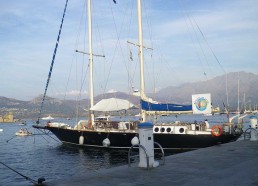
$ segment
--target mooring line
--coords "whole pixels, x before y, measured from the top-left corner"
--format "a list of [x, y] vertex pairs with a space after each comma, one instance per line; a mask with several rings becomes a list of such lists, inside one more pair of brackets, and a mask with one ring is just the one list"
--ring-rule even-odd
[[[51, 138], [57, 142], [61, 142], [51, 136], [47, 133], [46, 133], [44, 129], [44, 131], [40, 129], [36, 129], [38, 130], [44, 134]], [[42, 137], [48, 142], [43, 136]]]
[[14, 136], [5, 142], [9, 143], [8, 142], [18, 136], [14, 135]]
[[31, 178], [24, 175], [15, 170], [4, 163], [0, 161], [0, 164], [4, 165], [4, 166], [13, 171], [21, 176], [35, 185], [39, 186], [42, 185], [42, 182], [45, 181], [45, 178], [39, 178], [38, 181], [31, 179]]

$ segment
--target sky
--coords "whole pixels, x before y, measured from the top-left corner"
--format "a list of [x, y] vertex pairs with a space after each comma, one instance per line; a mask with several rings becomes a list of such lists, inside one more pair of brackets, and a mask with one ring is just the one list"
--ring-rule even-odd
[[[142, 4], [144, 46], [151, 49], [144, 49], [146, 91], [152, 93], [168, 86], [178, 86], [186, 83], [206, 80], [231, 72], [245, 71], [258, 75], [258, 0], [175, 0], [171, 1], [151, 0], [144, 0]], [[65, 0], [28, 0], [24, 1], [14, 0], [0, 1], [0, 75], [0, 96], [22, 100], [31, 100], [44, 92], [65, 4]], [[127, 92], [132, 88], [139, 89], [139, 75], [138, 50], [137, 46], [126, 43], [129, 41], [137, 44], [138, 40], [137, 29], [137, 23], [136, 0], [116, 0], [116, 4], [111, 0], [93, 0], [92, 5], [93, 54], [105, 55], [106, 58], [94, 57], [94, 94], [98, 95], [104, 92], [120, 91]], [[48, 91], [49, 96], [58, 97], [67, 96], [74, 99], [81, 90], [83, 96], [88, 96], [88, 70], [87, 66], [88, 56], [73, 52], [77, 49], [81, 51], [88, 51], [87, 30], [83, 24], [87, 22], [85, 15], [86, 2], [82, 0], [68, 1], [68, 5]]]

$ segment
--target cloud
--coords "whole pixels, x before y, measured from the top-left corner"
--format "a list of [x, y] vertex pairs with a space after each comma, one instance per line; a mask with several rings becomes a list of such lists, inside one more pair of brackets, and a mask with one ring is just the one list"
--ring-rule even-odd
[[88, 95], [88, 92], [86, 91], [80, 92], [82, 91], [76, 90], [72, 90], [68, 92], [58, 93], [53, 94], [56, 96], [64, 96], [73, 97], [84, 96]]

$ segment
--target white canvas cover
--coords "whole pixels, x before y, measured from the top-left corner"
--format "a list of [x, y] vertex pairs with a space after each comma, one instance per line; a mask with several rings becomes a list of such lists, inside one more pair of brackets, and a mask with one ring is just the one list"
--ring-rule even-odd
[[211, 94], [209, 93], [205, 94], [198, 94], [192, 95], [192, 106], [193, 114], [210, 114], [212, 110], [211, 107]]
[[95, 111], [104, 111], [102, 112], [111, 111], [128, 110], [128, 109], [134, 107], [134, 104], [131, 103], [127, 100], [120, 99], [116, 98], [111, 98], [107, 99], [103, 99], [93, 106], [90, 110]]

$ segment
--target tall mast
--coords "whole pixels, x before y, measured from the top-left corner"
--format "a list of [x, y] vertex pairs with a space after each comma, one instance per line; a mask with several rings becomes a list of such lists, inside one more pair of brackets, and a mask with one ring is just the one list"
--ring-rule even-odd
[[[137, 4], [138, 20], [138, 31], [139, 49], [140, 67], [140, 95], [143, 100], [146, 98], [145, 95], [144, 75], [144, 63], [143, 46], [142, 28], [142, 19], [141, 4], [141, 0], [137, 0]], [[146, 115], [144, 110], [141, 110], [141, 114], [142, 122], [145, 122], [146, 120]]]
[[[91, 109], [94, 105], [94, 101], [93, 78], [93, 60], [92, 43], [92, 25], [91, 8], [91, 0], [88, 0], [88, 33], [89, 51], [89, 65], [90, 73], [89, 84], [90, 102], [90, 107]], [[94, 116], [93, 111], [90, 110], [90, 120], [93, 125], [94, 123]]]
[[239, 100], [239, 78], [238, 81], [238, 113], [240, 113]]

